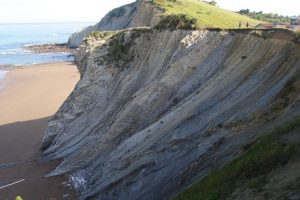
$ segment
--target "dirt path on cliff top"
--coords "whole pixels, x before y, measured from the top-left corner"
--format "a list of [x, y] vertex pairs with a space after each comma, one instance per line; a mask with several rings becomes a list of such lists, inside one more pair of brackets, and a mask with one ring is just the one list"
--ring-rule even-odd
[[77, 199], [75, 193], [69, 188], [66, 176], [61, 176], [49, 178], [43, 177], [53, 170], [58, 165], [60, 161], [53, 161], [49, 162], [41, 161], [39, 149], [41, 145], [42, 138], [50, 116], [54, 114], [58, 108], [73, 89], [79, 78], [76, 66], [70, 63], [54, 63], [50, 64], [38, 65], [9, 71], [5, 78], [0, 81], [0, 85], [4, 86], [0, 92], [0, 200], [14, 200], [16, 196], [20, 196], [25, 200], [72, 200]]

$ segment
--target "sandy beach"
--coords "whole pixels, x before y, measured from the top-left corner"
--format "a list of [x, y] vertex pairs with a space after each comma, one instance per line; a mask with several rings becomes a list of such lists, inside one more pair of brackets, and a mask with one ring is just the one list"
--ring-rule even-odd
[[0, 173], [0, 200], [7, 200], [14, 199], [18, 194], [25, 200], [72, 199], [76, 199], [74, 192], [66, 185], [67, 177], [63, 176], [48, 178], [43, 177], [59, 164], [59, 161], [44, 162], [40, 160], [40, 148], [44, 130], [46, 128], [48, 119], [57, 111], [59, 107], [71, 92], [79, 79], [79, 74], [76, 67], [73, 63], [65, 62], [56, 63], [36, 65], [16, 68], [8, 71], [3, 79], [0, 80]]

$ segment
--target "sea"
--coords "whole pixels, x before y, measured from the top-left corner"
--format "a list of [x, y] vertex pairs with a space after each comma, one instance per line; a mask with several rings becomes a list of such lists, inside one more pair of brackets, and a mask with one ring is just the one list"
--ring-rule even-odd
[[86, 27], [90, 25], [95, 24], [94, 22], [87, 22], [85, 23], [53, 23], [33, 24], [28, 23], [26, 24], [0, 24], [0, 75], [0, 79], [3, 78], [6, 72], [1, 69], [9, 67], [15, 67], [27, 65], [46, 63], [61, 61], [73, 61], [74, 57], [69, 53], [48, 53], [38, 54], [27, 51], [23, 47], [28, 45], [45, 44], [66, 43], [70, 35], [75, 32], [79, 31]]

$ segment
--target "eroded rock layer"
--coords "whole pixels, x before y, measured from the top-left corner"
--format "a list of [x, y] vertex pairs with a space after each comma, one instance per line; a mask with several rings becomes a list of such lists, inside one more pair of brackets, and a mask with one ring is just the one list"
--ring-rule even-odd
[[141, 0], [137, 0], [136, 2], [114, 9], [107, 14], [100, 22], [93, 26], [90, 26], [78, 32], [73, 34], [69, 39], [67, 45], [68, 47], [73, 48], [78, 47], [85, 37], [90, 33], [96, 31], [108, 31], [121, 30], [126, 28], [135, 27], [145, 26], [152, 27], [158, 22], [160, 17], [159, 14], [163, 12], [160, 8], [146, 1]]
[[213, 168], [231, 159], [241, 147], [251, 142], [256, 136], [261, 135], [300, 113], [299, 95], [300, 48], [291, 35], [282, 31], [210, 31], [206, 30], [188, 31], [181, 30], [173, 31], [158, 31], [147, 29], [132, 29], [119, 32], [115, 35], [104, 34], [101, 38], [96, 39], [91, 37], [84, 41], [75, 57], [82, 77], [75, 89], [50, 122], [43, 141], [44, 156], [49, 159], [64, 158], [63, 162], [50, 175], [69, 173], [74, 184], [81, 193], [81, 199], [169, 199], [197, 179], [204, 176]]

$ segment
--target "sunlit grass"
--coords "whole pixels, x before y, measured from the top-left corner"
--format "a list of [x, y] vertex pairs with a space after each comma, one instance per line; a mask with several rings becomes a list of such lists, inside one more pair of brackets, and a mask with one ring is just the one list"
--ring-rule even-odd
[[242, 28], [246, 28], [246, 23], [248, 22], [250, 26], [248, 27], [254, 27], [262, 22], [239, 14], [228, 10], [222, 9], [218, 7], [210, 5], [204, 2], [197, 0], [165, 0], [163, 4], [158, 4], [166, 9], [166, 14], [185, 14], [197, 19], [197, 23], [200, 28], [206, 28], [204, 27], [215, 28], [238, 28], [240, 21], [242, 24]]

